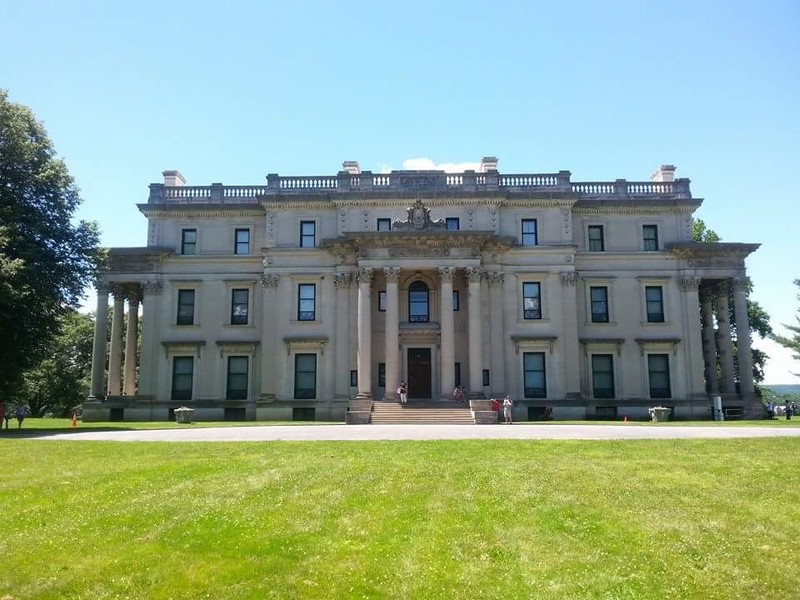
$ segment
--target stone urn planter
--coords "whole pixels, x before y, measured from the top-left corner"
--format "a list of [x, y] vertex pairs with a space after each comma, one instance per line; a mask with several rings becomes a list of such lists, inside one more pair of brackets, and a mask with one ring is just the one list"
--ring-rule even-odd
[[192, 417], [195, 409], [183, 406], [174, 410], [175, 417], [177, 423], [183, 423], [187, 424], [192, 423]]
[[667, 407], [650, 407], [649, 411], [652, 422], [664, 422], [668, 421], [671, 413], [671, 409]]

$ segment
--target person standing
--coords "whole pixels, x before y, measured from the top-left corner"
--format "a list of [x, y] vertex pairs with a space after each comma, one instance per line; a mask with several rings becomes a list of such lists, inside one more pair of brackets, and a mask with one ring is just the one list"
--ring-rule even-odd
[[503, 409], [505, 424], [512, 424], [512, 410], [513, 402], [508, 394], [506, 395], [503, 402]]
[[464, 399], [463, 397], [463, 393], [460, 386], [456, 385], [454, 389], [452, 394], [453, 398], [454, 401], [459, 404], [462, 404]]
[[793, 414], [793, 406], [791, 402], [787, 401], [786, 400], [785, 406], [785, 410], [786, 420], [791, 420], [791, 418]]
[[400, 386], [398, 390], [399, 401], [401, 405], [405, 405], [407, 402], [407, 388], [405, 382], [401, 382]]
[[772, 402], [768, 401], [766, 405], [766, 411], [767, 419], [771, 419], [770, 420], [774, 418], [774, 407]]
[[25, 406], [20, 404], [17, 408], [15, 414], [16, 418], [18, 421], [18, 429], [20, 429], [25, 418], [26, 414], [26, 410]]

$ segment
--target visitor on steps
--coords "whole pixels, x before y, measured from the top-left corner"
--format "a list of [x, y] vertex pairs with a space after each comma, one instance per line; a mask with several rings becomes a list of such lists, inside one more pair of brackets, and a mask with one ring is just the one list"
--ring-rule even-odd
[[407, 402], [407, 388], [405, 382], [401, 382], [401, 383], [397, 390], [398, 397], [400, 405], [405, 405]]
[[503, 402], [503, 409], [505, 421], [506, 424], [512, 424], [512, 410], [513, 402], [508, 394], [506, 395]]

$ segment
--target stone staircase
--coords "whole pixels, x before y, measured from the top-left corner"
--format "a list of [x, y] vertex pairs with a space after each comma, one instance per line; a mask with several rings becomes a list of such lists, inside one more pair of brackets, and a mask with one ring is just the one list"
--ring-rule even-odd
[[372, 403], [371, 424], [475, 424], [470, 408], [453, 402], [440, 402], [417, 400], [410, 400], [406, 405], [401, 405], [395, 402], [389, 402], [377, 401]]

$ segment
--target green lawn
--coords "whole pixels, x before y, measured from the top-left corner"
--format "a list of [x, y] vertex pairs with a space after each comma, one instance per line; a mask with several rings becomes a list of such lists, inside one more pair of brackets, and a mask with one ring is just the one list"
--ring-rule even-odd
[[0, 438], [5, 468], [0, 473], [0, 510], [5, 517], [0, 534], [0, 598], [436, 598], [797, 598], [800, 482], [797, 460], [800, 439], [782, 438], [749, 440], [569, 442], [505, 441], [251, 443], [152, 443], [62, 442]]

